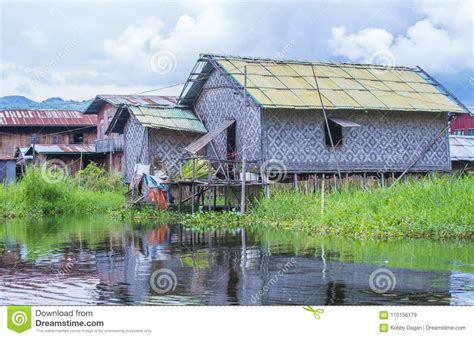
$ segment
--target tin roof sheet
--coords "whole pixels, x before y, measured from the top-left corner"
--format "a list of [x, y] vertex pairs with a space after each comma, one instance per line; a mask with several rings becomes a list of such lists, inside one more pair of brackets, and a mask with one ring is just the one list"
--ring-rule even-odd
[[[78, 154], [95, 153], [95, 144], [35, 144], [34, 148], [36, 153], [41, 154]], [[25, 155], [33, 155], [33, 146], [31, 146], [26, 150]]]
[[[260, 106], [270, 108], [322, 109], [321, 98], [326, 109], [347, 109], [415, 111], [454, 112], [462, 113], [467, 112], [464, 106], [441, 85], [419, 68], [397, 67], [387, 67], [376, 65], [344, 64], [298, 61], [285, 61], [205, 54], [199, 60], [201, 72], [212, 72], [206, 62], [220, 68], [233, 77], [241, 87], [246, 87], [247, 91]], [[192, 74], [184, 88], [179, 100], [180, 104], [191, 105], [196, 98], [206, 77]], [[247, 68], [246, 79], [244, 73], [245, 65]]]
[[109, 103], [115, 106], [124, 105], [149, 106], [164, 106], [175, 105], [178, 99], [174, 96], [145, 95], [101, 95], [96, 96], [95, 98], [87, 108], [84, 112], [84, 114], [97, 114], [98, 112], [105, 103]]
[[4, 110], [0, 110], [0, 127], [5, 126], [96, 126], [97, 120], [96, 116], [87, 116], [76, 110], [52, 110], [46, 109], [30, 110], [26, 109], [18, 110], [12, 110], [6, 109]]
[[203, 124], [190, 109], [187, 109], [175, 107], [155, 107], [133, 106], [129, 106], [129, 108], [134, 115], [143, 126], [154, 128], [161, 128], [194, 132], [199, 133], [206, 133], [207, 131]]
[[450, 135], [450, 152], [452, 161], [474, 161], [474, 137], [455, 135]]
[[200, 133], [207, 133], [207, 130], [201, 121], [196, 116], [191, 109], [175, 106], [161, 106], [157, 107], [137, 106], [127, 105], [118, 110], [114, 116], [106, 132], [107, 133], [122, 133], [125, 125], [132, 113], [143, 126], [151, 128], [161, 128], [173, 130], [186, 131]]

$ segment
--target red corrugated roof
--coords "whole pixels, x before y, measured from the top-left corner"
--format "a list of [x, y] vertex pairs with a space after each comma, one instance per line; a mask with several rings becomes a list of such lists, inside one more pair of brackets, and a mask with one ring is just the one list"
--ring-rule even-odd
[[95, 116], [85, 115], [78, 111], [74, 110], [46, 110], [48, 109], [34, 110], [22, 109], [10, 110], [6, 109], [4, 110], [0, 110], [0, 126], [59, 126], [96, 126], [97, 122], [97, 117]]

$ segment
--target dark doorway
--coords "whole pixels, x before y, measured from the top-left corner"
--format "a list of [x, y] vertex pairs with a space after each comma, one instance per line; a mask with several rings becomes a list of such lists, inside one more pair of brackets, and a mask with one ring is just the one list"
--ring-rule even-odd
[[226, 156], [228, 160], [232, 160], [236, 158], [236, 123], [232, 123], [227, 129], [227, 156]]

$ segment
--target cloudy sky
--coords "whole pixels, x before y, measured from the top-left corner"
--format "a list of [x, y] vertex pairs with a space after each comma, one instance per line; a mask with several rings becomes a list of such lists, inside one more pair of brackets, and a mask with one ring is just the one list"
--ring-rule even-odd
[[355, 62], [421, 66], [470, 106], [474, 106], [474, 83], [473, 0], [453, 1], [286, 1], [265, 1], [255, 2], [233, 1], [202, 2], [144, 1], [58, 1], [54, 2], [32, 1], [1, 1], [0, 95], [23, 95], [38, 100], [54, 96], [72, 99], [88, 99], [99, 93], [131, 94], [169, 86], [175, 86], [153, 92], [157, 94], [179, 94], [181, 84], [185, 81], [199, 54], [206, 52], [269, 58]]

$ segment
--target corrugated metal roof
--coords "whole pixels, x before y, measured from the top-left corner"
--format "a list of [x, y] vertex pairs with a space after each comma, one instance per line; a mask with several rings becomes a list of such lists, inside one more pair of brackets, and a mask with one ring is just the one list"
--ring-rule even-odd
[[[240, 87], [244, 87], [245, 81], [247, 90], [257, 103], [266, 108], [322, 109], [321, 101], [326, 109], [349, 109], [415, 111], [466, 112], [463, 106], [438, 83], [421, 69], [402, 67], [386, 67], [375, 65], [341, 64], [317, 62], [285, 61], [245, 58], [233, 56], [211, 55], [202, 55], [197, 64], [207, 76], [213, 69], [210, 65], [221, 68], [235, 79]], [[194, 75], [190, 77], [181, 94], [179, 104], [192, 105], [207, 77]], [[245, 80], [244, 71], [247, 66], [247, 75]], [[318, 86], [321, 95], [321, 99], [317, 90]]]
[[97, 95], [91, 103], [84, 112], [84, 114], [97, 114], [101, 108], [106, 102], [111, 104], [115, 106], [124, 105], [156, 106], [163, 105], [167, 106], [171, 105], [175, 105], [177, 101], [177, 97], [173, 96], [145, 95]]
[[236, 121], [232, 119], [228, 120], [225, 120], [220, 123], [217, 127], [205, 135], [201, 137], [200, 138], [184, 148], [184, 149], [192, 154], [195, 154], [204, 147], [208, 144], [223, 131], [233, 124]]
[[474, 161], [474, 137], [454, 135], [450, 135], [450, 152], [452, 161]]
[[97, 122], [96, 116], [86, 116], [80, 112], [75, 110], [51, 110], [47, 109], [35, 110], [30, 110], [25, 109], [21, 110], [0, 110], [0, 127], [3, 126], [96, 126]]
[[[95, 153], [95, 144], [35, 144], [35, 152], [39, 154], [80, 154]], [[33, 146], [30, 146], [24, 155], [33, 155]]]
[[123, 133], [123, 130], [127, 121], [132, 113], [143, 126], [153, 128], [160, 128], [201, 133], [207, 133], [207, 130], [201, 121], [196, 116], [191, 109], [175, 106], [164, 106], [157, 107], [135, 106], [127, 105], [122, 107], [117, 111], [107, 129], [106, 134], [113, 133]]
[[183, 108], [173, 107], [153, 107], [133, 106], [129, 106], [129, 109], [142, 125], [146, 127], [157, 128], [161, 128], [194, 132], [199, 133], [206, 133], [207, 130], [200, 120], [195, 116], [192, 110]]
[[332, 117], [328, 119], [338, 124], [343, 127], [359, 127], [362, 126], [354, 122], [343, 118], [338, 118]]

